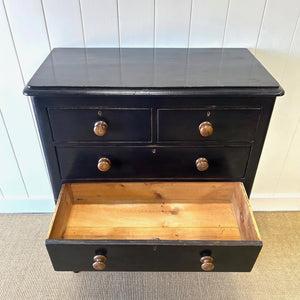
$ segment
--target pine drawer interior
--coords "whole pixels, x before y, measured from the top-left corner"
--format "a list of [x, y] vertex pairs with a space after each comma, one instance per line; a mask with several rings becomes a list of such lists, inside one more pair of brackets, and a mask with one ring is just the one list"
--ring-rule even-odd
[[261, 241], [254, 217], [251, 209], [242, 182], [163, 182], [121, 183], [68, 183], [63, 185], [60, 194], [47, 238], [52, 239], [125, 240], [186, 240], [248, 241]]

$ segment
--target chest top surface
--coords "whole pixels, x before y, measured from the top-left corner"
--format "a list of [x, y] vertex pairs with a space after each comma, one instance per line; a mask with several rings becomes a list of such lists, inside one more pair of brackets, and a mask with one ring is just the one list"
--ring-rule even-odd
[[35, 96], [41, 94], [50, 94], [59, 89], [60, 93], [71, 93], [72, 89], [80, 89], [82, 93], [89, 90], [93, 90], [95, 94], [109, 93], [109, 91], [119, 89], [119, 94], [137, 91], [142, 94], [154, 94], [160, 91], [187, 92], [193, 91], [198, 94], [208, 93], [214, 95], [223, 91], [229, 94], [236, 94], [272, 96], [277, 96], [283, 94], [283, 90], [278, 83], [256, 58], [246, 49], [219, 49], [215, 48], [209, 49], [149, 49], [125, 48], [121, 49], [115, 48], [54, 48], [24, 89], [25, 94]]

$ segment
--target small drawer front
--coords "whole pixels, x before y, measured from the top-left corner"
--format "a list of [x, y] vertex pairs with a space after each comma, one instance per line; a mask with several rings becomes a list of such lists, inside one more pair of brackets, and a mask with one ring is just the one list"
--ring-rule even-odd
[[92, 242], [85, 241], [69, 243], [68, 241], [47, 240], [46, 244], [53, 266], [56, 271], [97, 271], [93, 268], [94, 256], [100, 253], [104, 253], [107, 258], [105, 264], [105, 269], [100, 271], [171, 271], [202, 271], [200, 259], [203, 252], [209, 252], [213, 258], [214, 272], [250, 272], [261, 249], [261, 245], [251, 246], [247, 246], [245, 242], [241, 242], [239, 246], [179, 246], [133, 245], [97, 245], [97, 241]]
[[252, 109], [238, 109], [208, 110], [197, 109], [190, 110], [172, 109], [158, 109], [158, 141], [163, 142], [173, 142], [177, 141], [190, 142], [217, 141], [224, 141], [228, 142], [235, 141], [250, 141], [254, 140], [255, 134], [260, 113], [260, 108], [254, 108]]
[[[103, 142], [151, 142], [151, 109], [145, 109], [73, 109], [49, 108], [48, 111], [54, 141], [61, 142], [67, 141], [70, 142], [86, 141]], [[97, 133], [97, 124], [99, 127], [99, 121], [103, 122], [105, 126], [101, 133]]]
[[237, 147], [233, 146], [221, 147], [159, 147], [155, 148], [149, 147], [58, 147], [57, 150], [62, 179], [84, 179], [89, 178], [96, 179], [127, 178], [173, 178], [184, 179], [188, 178], [201, 179], [213, 178], [218, 179], [239, 179], [243, 177], [246, 169], [251, 147], [249, 146]]

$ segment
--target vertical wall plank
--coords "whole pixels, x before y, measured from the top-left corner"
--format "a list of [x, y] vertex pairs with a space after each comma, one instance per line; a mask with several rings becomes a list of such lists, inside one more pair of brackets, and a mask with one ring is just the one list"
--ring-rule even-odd
[[22, 196], [26, 198], [27, 192], [23, 183], [21, 175], [18, 166], [5, 126], [4, 121], [2, 117], [1, 110], [0, 113], [0, 139], [1, 143], [0, 152], [0, 164], [1, 168], [0, 173], [0, 188], [2, 193], [2, 197], [8, 198], [11, 197], [15, 197]]
[[279, 80], [281, 79], [292, 39], [300, 9], [300, 0], [286, 0], [284, 3], [280, 0], [268, 0], [266, 7], [265, 14], [257, 46], [256, 55], [259, 59], [261, 59], [270, 72]]
[[154, 43], [154, 0], [119, 0], [119, 15], [120, 37], [120, 41], [121, 47], [153, 47]]
[[188, 47], [189, 33], [190, 24], [191, 4], [191, 0], [178, 0], [175, 2], [172, 0], [156, 0], [155, 7], [155, 47]]
[[229, 0], [212, 0], [208, 1], [204, 0], [193, 0], [192, 13], [191, 23], [190, 40], [190, 47], [222, 47], [224, 33], [224, 29], [226, 24], [226, 20], [229, 2]]
[[49, 44], [45, 24], [41, 2], [40, 0], [28, 0], [24, 1], [12, 0], [5, 0], [5, 5], [11, 29], [13, 34], [14, 40], [25, 81], [27, 82], [48, 54], [49, 52]]
[[2, 113], [17, 159], [29, 196], [52, 195], [49, 182], [38, 141], [31, 112], [26, 97], [21, 94], [24, 86], [19, 67], [5, 13], [2, 1], [0, 7], [0, 40], [6, 42], [1, 44], [0, 51], [0, 106]]
[[288, 148], [288, 152], [285, 160], [284, 161], [283, 168], [281, 172], [277, 187], [276, 188], [275, 193], [282, 194], [288, 194], [292, 193], [296, 194], [300, 194], [300, 157], [299, 153], [300, 147], [300, 111], [299, 113], [299, 117], [293, 138]]
[[43, 0], [45, 15], [51, 46], [52, 48], [57, 47], [84, 47], [84, 42], [82, 26], [80, 8], [79, 0]]
[[[287, 64], [285, 69], [284, 76], [285, 87], [287, 88], [287, 95], [289, 108], [284, 110], [285, 114], [283, 118], [287, 121], [282, 125], [286, 131], [291, 131], [292, 137], [290, 144], [285, 144], [287, 151], [283, 161], [282, 172], [281, 170], [276, 188], [275, 193], [300, 193], [300, 154], [299, 156], [300, 148], [300, 104], [299, 102], [300, 88], [300, 19], [298, 16], [298, 25], [295, 32]], [[294, 131], [290, 123], [294, 125], [298, 118], [298, 121]]]
[[117, 0], [81, 0], [81, 8], [85, 41], [86, 47], [119, 47], [118, 17], [117, 12]]
[[288, 81], [295, 75], [291, 74], [283, 77], [285, 67], [287, 64], [289, 52], [294, 34], [300, 10], [300, 1], [296, 0], [286, 0], [283, 6], [283, 2], [279, 0], [268, 0], [256, 52], [258, 58], [276, 78], [286, 90], [286, 95], [278, 99], [276, 103], [261, 158], [253, 189], [254, 194], [274, 193], [280, 176], [288, 149], [287, 145], [290, 145], [297, 123], [297, 110], [300, 104], [292, 105], [293, 100], [290, 96], [291, 89]]
[[236, 0], [231, 0], [228, 13], [227, 22], [224, 40], [224, 47], [245, 47], [255, 49], [262, 21], [265, 5], [267, 0], [252, 0], [251, 2], [245, 3], [244, 1]]

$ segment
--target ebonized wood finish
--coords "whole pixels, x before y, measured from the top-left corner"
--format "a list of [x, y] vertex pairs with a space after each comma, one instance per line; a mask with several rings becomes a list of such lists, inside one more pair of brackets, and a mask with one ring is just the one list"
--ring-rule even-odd
[[201, 266], [200, 259], [204, 252], [213, 253], [215, 264], [214, 272], [250, 272], [261, 249], [261, 243], [257, 242], [242, 242], [243, 246], [241, 248], [241, 242], [220, 243], [213, 243], [209, 241], [204, 241], [198, 242], [188, 241], [185, 246], [178, 242], [172, 244], [174, 245], [161, 245], [156, 241], [151, 241], [147, 244], [143, 243], [138, 244], [136, 241], [131, 246], [130, 243], [123, 244], [117, 241], [104, 241], [100, 243], [93, 240], [85, 240], [83, 245], [82, 240], [47, 240], [47, 248], [51, 256], [53, 266], [56, 271], [94, 271], [92, 265], [92, 259], [95, 254], [107, 254], [108, 258], [108, 262], [105, 271], [168, 271], [201, 272]]
[[[276, 81], [247, 49], [103, 49], [57, 48], [52, 51], [25, 88], [23, 93], [30, 96], [35, 112], [55, 197], [57, 199], [62, 183], [71, 182], [100, 181], [242, 181], [249, 196], [250, 194], [274, 104], [276, 97], [283, 95], [284, 91]], [[111, 264], [109, 270], [190, 271], [200, 271], [200, 252], [209, 248], [221, 262], [214, 271], [250, 271], [261, 247], [261, 243], [245, 245], [237, 242], [229, 247], [219, 242], [210, 241], [200, 244], [175, 242], [171, 245], [162, 245], [154, 252], [151, 240], [144, 246], [134, 242], [130, 245], [109, 241], [71, 241], [47, 240], [47, 245], [55, 270], [92, 270], [90, 258], [105, 244], [116, 261], [116, 265]], [[212, 123], [214, 130], [212, 136], [202, 137], [199, 133], [198, 124], [207, 121]], [[108, 123], [107, 133], [102, 138], [93, 133], [94, 123], [102, 120]], [[99, 157], [107, 157], [112, 161], [111, 170], [102, 173], [96, 168]], [[195, 160], [200, 157], [207, 158], [210, 168], [203, 172], [196, 171]], [[186, 260], [177, 260], [184, 253], [188, 254]], [[245, 262], [244, 256], [250, 258]], [[123, 257], [129, 258], [123, 262]]]
[[[86, 180], [96, 181], [109, 180], [114, 181], [120, 178], [114, 170], [114, 164], [118, 169], [121, 163], [127, 163], [119, 158], [123, 156], [121, 146], [143, 146], [142, 151], [136, 153], [137, 159], [150, 147], [158, 153], [177, 146], [177, 156], [180, 161], [184, 160], [186, 165], [190, 165], [189, 169], [183, 170], [174, 165], [174, 169], [164, 170], [164, 164], [169, 167], [170, 161], [165, 160], [163, 165], [159, 159], [160, 155], [148, 154], [148, 158], [152, 160], [156, 156], [162, 170], [153, 177], [152, 165], [144, 161], [144, 172], [147, 168], [149, 173], [142, 172], [132, 173], [128, 178], [121, 176], [122, 180], [138, 181], [151, 180], [172, 180], [180, 178], [185, 179], [180, 174], [190, 174], [195, 172], [195, 167], [191, 162], [201, 156], [203, 148], [210, 147], [216, 150], [229, 145], [233, 149], [239, 148], [250, 149], [249, 154], [246, 158], [243, 150], [233, 159], [243, 161], [244, 170], [237, 175], [229, 172], [224, 176], [225, 169], [213, 180], [226, 181], [243, 181], [249, 196], [251, 190], [258, 163], [274, 103], [275, 97], [255, 97], [243, 98], [212, 97], [141, 96], [73, 96], [31, 96], [41, 134], [45, 153], [55, 198], [57, 199], [62, 183], [79, 180], [84, 180], [83, 176], [78, 176], [80, 169], [74, 173], [66, 172], [70, 175], [66, 177], [65, 167], [70, 161], [61, 161], [59, 154], [64, 151], [60, 148], [70, 149], [69, 156], [71, 160], [75, 158], [78, 152], [83, 147], [93, 148], [98, 147], [100, 154], [111, 155], [117, 160], [112, 162], [111, 172], [104, 175], [99, 172], [98, 176], [88, 176]], [[128, 130], [126, 126], [117, 126], [121, 132], [114, 134], [118, 141], [113, 141], [114, 130], [114, 124], [105, 114], [105, 110], [124, 109], [138, 108], [144, 114], [151, 110], [151, 121], [148, 113], [143, 120], [133, 118], [128, 126], [132, 128], [137, 128], [136, 132], [125, 135]], [[54, 122], [52, 112], [59, 109], [63, 112], [73, 109], [76, 115], [79, 108], [83, 110], [91, 109], [94, 113], [89, 123], [84, 117], [77, 120], [74, 116], [70, 119], [58, 118], [53, 130], [52, 123]], [[184, 110], [181, 119], [168, 117], [162, 118], [161, 110], [170, 108], [194, 110], [200, 108], [198, 125]], [[211, 121], [215, 128], [213, 135], [204, 139], [199, 133], [198, 126], [201, 122], [214, 119], [214, 109], [219, 116], [218, 121]], [[104, 118], [109, 123], [107, 135], [94, 139], [93, 127], [95, 122]], [[195, 158], [186, 157], [178, 148], [191, 147], [198, 148], [200, 152], [194, 151]], [[227, 117], [226, 112], [240, 110], [242, 111], [235, 113], [240, 117], [249, 111], [249, 116], [242, 120], [238, 118], [235, 126], [235, 119]], [[206, 180], [212, 178], [199, 173], [199, 176], [187, 176], [186, 179], [199, 180]], [[222, 163], [238, 169], [242, 166], [234, 166], [233, 162], [228, 159]], [[74, 127], [80, 130], [70, 130], [69, 141], [67, 137], [66, 128], [71, 128], [75, 121]], [[91, 130], [85, 141], [82, 137], [87, 130]], [[167, 129], [161, 126], [169, 124], [175, 126]], [[107, 146], [114, 148], [113, 152], [107, 151]], [[232, 132], [231, 138], [223, 139], [222, 132], [226, 138]], [[102, 117], [98, 115], [98, 111], [103, 111]], [[72, 161], [76, 164], [81, 165], [80, 161]], [[80, 137], [74, 142], [74, 135]], [[91, 175], [98, 171], [91, 169]], [[134, 140], [136, 136], [140, 136], [140, 140]], [[187, 124], [192, 124], [188, 129]], [[205, 111], [205, 117], [201, 111]], [[98, 161], [94, 161], [96, 167]], [[58, 126], [62, 127], [60, 132]], [[209, 111], [210, 116], [206, 117]], [[119, 157], [115, 154], [119, 152]]]

